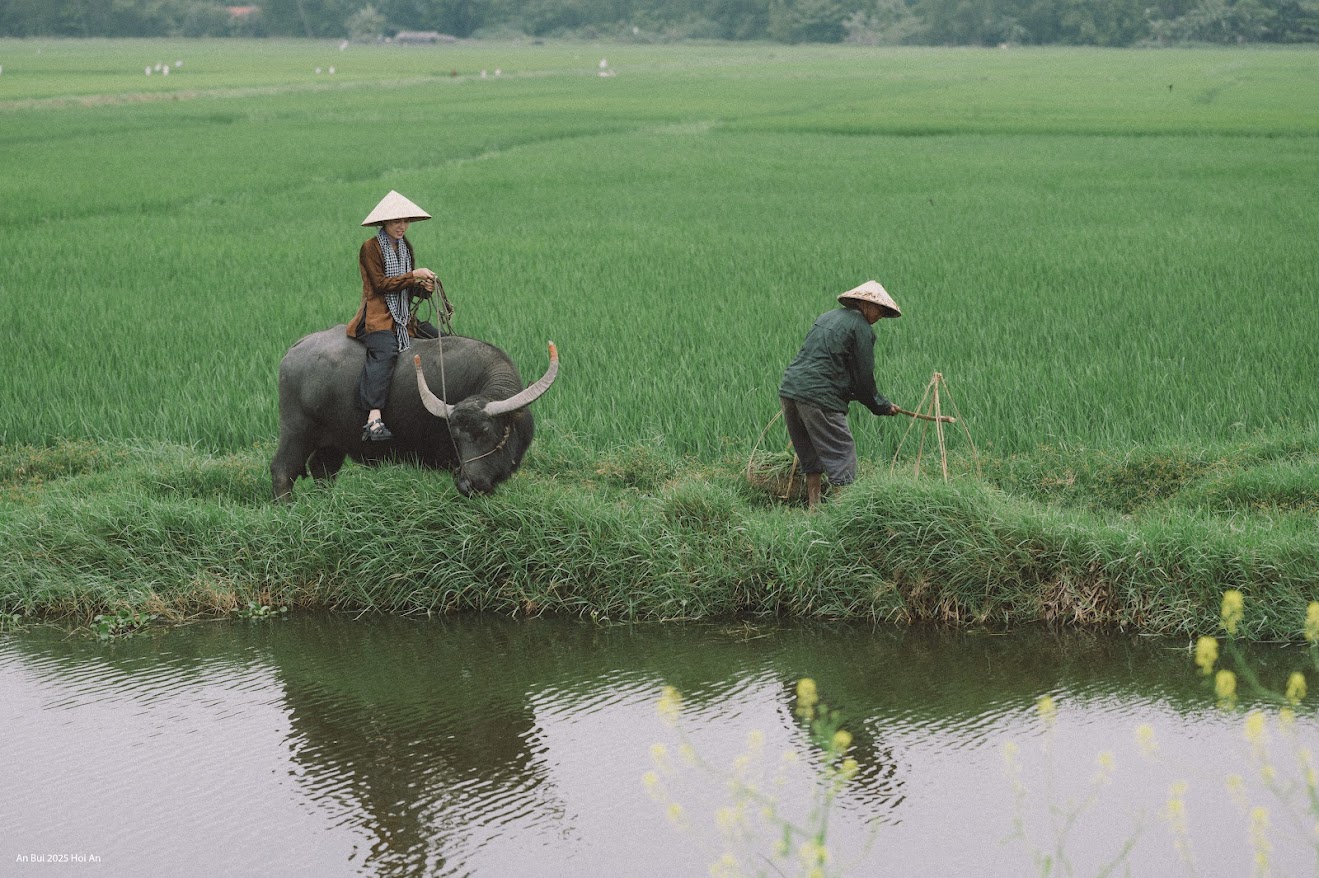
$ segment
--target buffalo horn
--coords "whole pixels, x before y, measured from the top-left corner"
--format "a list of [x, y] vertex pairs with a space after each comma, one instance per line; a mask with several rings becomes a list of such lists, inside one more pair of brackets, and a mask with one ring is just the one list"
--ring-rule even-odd
[[546, 392], [555, 379], [559, 366], [558, 353], [554, 342], [548, 341], [550, 362], [546, 372], [539, 380], [508, 399], [488, 402], [483, 410], [487, 415], [492, 417], [517, 410], [529, 405]]
[[414, 354], [414, 365], [416, 370], [419, 393], [424, 405], [429, 412], [439, 418], [447, 419], [452, 411], [453, 407], [435, 395], [429, 388], [423, 373], [420, 356]]

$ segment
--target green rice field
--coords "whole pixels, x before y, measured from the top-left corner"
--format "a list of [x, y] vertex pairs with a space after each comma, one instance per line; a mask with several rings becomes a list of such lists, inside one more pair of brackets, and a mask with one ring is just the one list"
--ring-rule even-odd
[[[411, 612], [468, 609], [668, 618], [743, 611], [1008, 624], [1039, 619], [1179, 631], [1206, 627], [1225, 587], [1269, 598], [1258, 632], [1285, 637], [1319, 587], [1319, 53], [1309, 49], [1087, 50], [486, 43], [414, 47], [309, 42], [0, 40], [0, 292], [11, 329], [0, 375], [0, 543], [14, 572], [0, 591], [0, 609], [14, 616], [87, 615], [124, 605], [182, 614], [256, 600]], [[444, 474], [349, 468], [330, 492], [300, 482], [293, 506], [271, 508], [267, 465], [277, 437], [276, 366], [301, 335], [348, 320], [358, 304], [360, 219], [392, 188], [435, 215], [408, 235], [456, 304], [455, 330], [503, 346], [529, 376], [541, 373], [551, 338], [562, 353], [561, 379], [535, 407], [538, 435], [523, 470], [491, 498], [464, 502]], [[811, 323], [844, 290], [872, 277], [886, 285], [905, 315], [877, 325], [876, 382], [892, 401], [914, 409], [937, 370], [962, 422], [946, 434], [951, 480], [943, 482], [928, 433], [920, 478], [911, 476], [920, 430], [853, 407], [863, 480], [811, 517], [748, 477], [748, 462], [781, 476], [788, 443], [776, 414], [778, 379]], [[403, 549], [378, 546], [393, 517]]]

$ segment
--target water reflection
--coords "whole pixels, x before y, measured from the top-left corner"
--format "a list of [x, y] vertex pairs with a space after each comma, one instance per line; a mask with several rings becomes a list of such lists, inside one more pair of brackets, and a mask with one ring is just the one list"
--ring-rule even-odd
[[326, 618], [288, 638], [288, 628], [272, 631], [266, 645], [280, 681], [297, 745], [293, 753], [308, 797], [333, 801], [374, 839], [364, 861], [373, 871], [399, 875], [461, 873], [462, 863], [454, 858], [467, 847], [475, 826], [504, 826], [522, 815], [542, 820], [558, 810], [552, 801], [541, 801], [533, 811], [522, 804], [539, 799], [546, 775], [534, 743], [535, 717], [528, 699], [536, 684], [538, 659], [516, 627], [498, 624], [422, 625], [394, 620], [373, 620], [365, 624], [341, 618]]
[[[1240, 817], [1222, 794], [1222, 761], [1241, 750], [1239, 720], [1212, 710], [1182, 643], [1033, 630], [1002, 636], [929, 629], [743, 622], [713, 625], [599, 627], [571, 621], [473, 616], [440, 620], [303, 616], [286, 620], [196, 626], [108, 645], [39, 632], [0, 641], [0, 759], [24, 769], [5, 778], [0, 823], [15, 831], [0, 843], [0, 863], [37, 850], [92, 853], [110, 874], [172, 875], [201, 863], [224, 874], [417, 875], [702, 874], [723, 843], [712, 821], [694, 820], [684, 833], [670, 827], [640, 785], [652, 742], [674, 739], [653, 708], [661, 686], [671, 683], [685, 694], [684, 733], [713, 764], [732, 765], [752, 728], [766, 734], [768, 761], [784, 750], [812, 755], [792, 711], [793, 683], [811, 675], [828, 701], [847, 716], [862, 773], [842, 797], [830, 837], [842, 849], [870, 852], [856, 874], [1021, 874], [1035, 871], [1025, 846], [1003, 847], [1017, 817], [1048, 835], [1049, 805], [1091, 784], [1095, 753], [1113, 751], [1133, 769], [1092, 816], [1100, 826], [1069, 841], [1072, 862], [1090, 875], [1131, 832], [1111, 818], [1145, 811], [1144, 835], [1152, 838], [1172, 778], [1203, 780], [1201, 846], [1216, 864], [1249, 868], [1251, 852]], [[693, 771], [673, 783], [693, 815], [712, 812], [726, 797], [720, 783]], [[1008, 739], [1021, 743], [1034, 795], [1023, 805], [1003, 776], [1000, 751]], [[1179, 865], [1164, 832], [1159, 844], [1141, 844], [1135, 874], [1160, 874]], [[1263, 649], [1253, 658], [1266, 681], [1281, 686], [1297, 651]], [[1142, 769], [1130, 732], [1144, 722], [1165, 742], [1157, 761]], [[1032, 705], [1044, 693], [1059, 699], [1059, 720], [1047, 734]], [[1303, 743], [1319, 744], [1309, 715], [1298, 726]], [[789, 797], [808, 798], [800, 777], [786, 787]], [[1239, 828], [1228, 843], [1222, 826]]]

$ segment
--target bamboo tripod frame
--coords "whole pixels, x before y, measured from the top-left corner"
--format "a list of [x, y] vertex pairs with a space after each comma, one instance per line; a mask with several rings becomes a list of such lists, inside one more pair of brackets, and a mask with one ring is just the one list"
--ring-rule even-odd
[[[890, 467], [890, 473], [895, 473], [902, 448], [918, 420], [923, 421], [913, 472], [919, 477], [926, 440], [932, 423], [936, 436], [942, 474], [946, 482], [949, 477], [944, 429], [944, 423], [960, 423], [970, 445], [975, 468], [979, 471], [978, 452], [969, 431], [961, 417], [945, 380], [940, 372], [935, 370], [915, 411], [899, 409], [900, 413], [909, 416], [912, 420], [899, 443]], [[941, 394], [946, 397], [955, 416], [951, 417], [942, 414]]]
[[[919, 420], [923, 424], [914, 469], [915, 474], [919, 477], [925, 444], [931, 423], [934, 427], [940, 456], [941, 471], [946, 482], [949, 477], [944, 429], [944, 424], [960, 424], [971, 448], [973, 463], [978, 474], [979, 470], [978, 452], [969, 431], [961, 417], [946, 381], [938, 370], [933, 375], [915, 412], [897, 407], [898, 413], [911, 418], [911, 422], [899, 443], [891, 462], [890, 473], [895, 473], [901, 451], [912, 429]], [[753, 447], [747, 464], [746, 477], [750, 481], [756, 453], [769, 430], [782, 416], [781, 410], [773, 415], [762, 430]], [[776, 496], [781, 500], [789, 500], [797, 478], [799, 462], [790, 443], [786, 451], [794, 454], [786, 488]], [[942, 399], [945, 395], [955, 415], [950, 416], [942, 414]]]

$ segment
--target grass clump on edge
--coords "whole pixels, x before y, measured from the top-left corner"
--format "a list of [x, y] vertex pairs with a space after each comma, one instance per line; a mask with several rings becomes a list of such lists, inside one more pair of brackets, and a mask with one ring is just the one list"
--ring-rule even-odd
[[[216, 456], [179, 446], [117, 447], [94, 452], [79, 446], [0, 449], [0, 549], [10, 563], [0, 594], [0, 616], [87, 622], [99, 614], [140, 611], [168, 621], [237, 612], [244, 606], [325, 607], [353, 612], [563, 614], [605, 621], [693, 619], [748, 613], [909, 623], [930, 622], [1003, 627], [1037, 622], [1188, 635], [1215, 618], [1224, 588], [1240, 589], [1265, 610], [1251, 620], [1250, 637], [1288, 637], [1319, 583], [1319, 534], [1286, 512], [1244, 515], [1245, 499], [1224, 518], [1203, 507], [1203, 499], [1230, 482], [1239, 492], [1252, 482], [1248, 466], [1234, 479], [1225, 464], [1176, 485], [1157, 508], [1140, 515], [1106, 513], [1003, 490], [984, 479], [893, 476], [876, 464], [814, 514], [778, 501], [748, 482], [742, 466], [664, 460], [643, 449], [630, 469], [625, 448], [611, 451], [594, 467], [525, 468], [491, 497], [463, 500], [447, 475], [404, 466], [347, 467], [331, 489], [301, 481], [291, 505], [270, 503], [264, 450]], [[1313, 452], [1287, 454], [1288, 473], [1308, 473]], [[1277, 455], [1242, 453], [1240, 458], [1273, 468]], [[1049, 451], [1038, 460], [1041, 470], [1059, 464]], [[1277, 479], [1262, 479], [1263, 491], [1278, 494]], [[83, 462], [35, 467], [31, 460]]]

